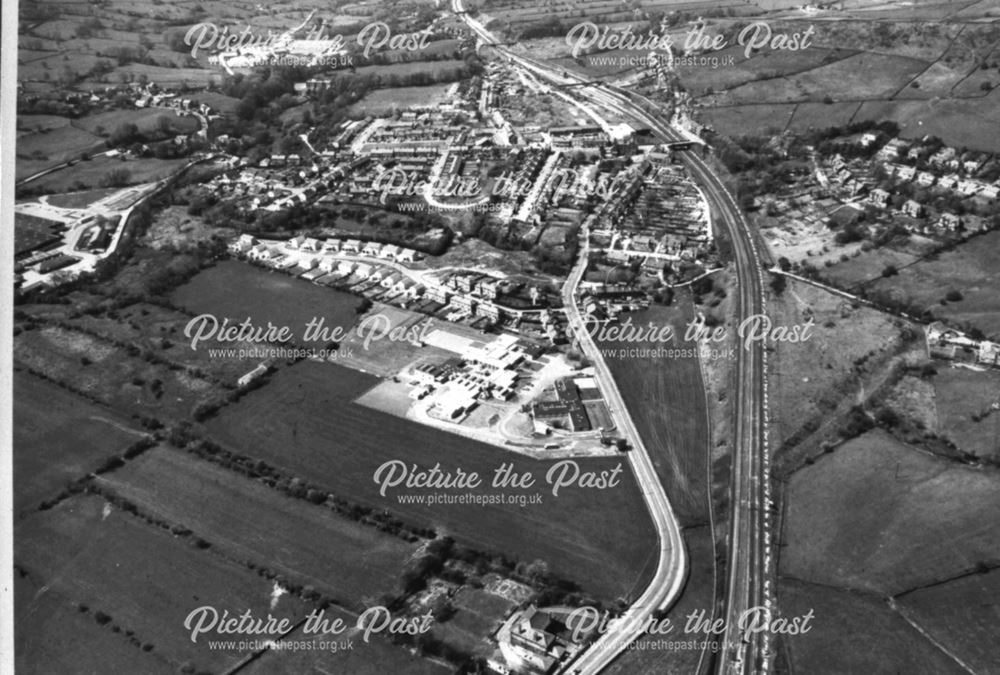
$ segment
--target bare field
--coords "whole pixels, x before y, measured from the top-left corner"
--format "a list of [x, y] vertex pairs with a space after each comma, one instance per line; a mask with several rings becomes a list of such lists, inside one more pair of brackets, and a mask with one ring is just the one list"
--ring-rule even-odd
[[1000, 493], [995, 489], [996, 471], [969, 467], [922, 453], [902, 444], [879, 429], [855, 439], [793, 475], [787, 495], [788, 506], [784, 524], [784, 547], [780, 565], [781, 574], [807, 581], [866, 592], [894, 595], [966, 572], [996, 555], [995, 543], [1000, 535]]
[[[678, 517], [684, 526], [707, 521], [708, 503], [707, 490], [708, 473], [709, 435], [699, 360], [693, 355], [672, 358], [644, 357], [606, 356], [606, 360], [637, 426]], [[672, 345], [654, 342], [639, 343], [605, 342], [600, 344], [601, 349], [674, 347], [691, 349], [696, 345], [682, 340], [686, 324], [693, 316], [690, 302], [677, 297], [677, 307], [655, 306], [631, 317], [635, 325], [644, 326], [650, 321], [657, 326], [672, 325], [678, 338]]]
[[[503, 552], [520, 560], [546, 559], [555, 574], [576, 581], [589, 591], [607, 599], [633, 591], [651, 570], [654, 536], [640, 496], [623, 458], [580, 459], [582, 471], [611, 470], [622, 464], [622, 480], [617, 487], [601, 490], [578, 487], [565, 488], [555, 497], [544, 481], [545, 473], [554, 462], [533, 460], [424, 425], [358, 406], [352, 401], [379, 381], [362, 373], [328, 363], [303, 362], [277, 372], [267, 386], [249, 394], [206, 424], [209, 435], [224, 446], [265, 461], [324, 487], [344, 498], [397, 514], [403, 519], [434, 528], [480, 550]], [[445, 490], [448, 494], [481, 493], [542, 494], [542, 504], [484, 504], [480, 505], [401, 503], [397, 496], [428, 493], [422, 489], [391, 488], [383, 498], [373, 477], [380, 464], [397, 459], [426, 470], [439, 463], [441, 471], [477, 471], [484, 481], [478, 488]], [[511, 490], [490, 488], [492, 477], [502, 463], [512, 463], [516, 472], [532, 471], [537, 484], [529, 489]], [[580, 521], [589, 523], [584, 531], [578, 527]]]

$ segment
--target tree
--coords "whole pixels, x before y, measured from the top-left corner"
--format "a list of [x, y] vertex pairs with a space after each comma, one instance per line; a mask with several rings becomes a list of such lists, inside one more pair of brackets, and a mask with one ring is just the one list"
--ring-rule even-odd
[[894, 276], [898, 274], [898, 270], [895, 265], [890, 264], [885, 266], [885, 267], [882, 271], [882, 276], [886, 278]]
[[776, 274], [772, 276], [771, 283], [770, 285], [774, 293], [779, 296], [782, 294], [787, 286], [787, 280], [785, 276]]

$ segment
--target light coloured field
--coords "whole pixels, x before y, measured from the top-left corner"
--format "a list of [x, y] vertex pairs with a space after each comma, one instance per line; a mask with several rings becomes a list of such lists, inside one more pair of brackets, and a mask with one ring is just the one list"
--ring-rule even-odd
[[[1000, 460], [1000, 410], [991, 409], [994, 404], [1000, 403], [1000, 373], [993, 371], [977, 372], [962, 368], [949, 368], [941, 367], [932, 380], [935, 393], [935, 408], [941, 435], [953, 440], [961, 450], [972, 453], [979, 457], [991, 457], [995, 460]], [[973, 416], [979, 416], [978, 422]]]
[[426, 86], [406, 87], [399, 87], [372, 91], [352, 106], [351, 110], [359, 114], [370, 115], [386, 114], [395, 110], [402, 110], [409, 106], [433, 106], [445, 101], [445, 93], [452, 84], [446, 83]]
[[[894, 353], [899, 346], [903, 323], [880, 312], [860, 306], [856, 308], [844, 299], [807, 284], [790, 280], [782, 295], [772, 299], [769, 308], [769, 316], [776, 326], [802, 326], [811, 316], [814, 320], [810, 339], [804, 342], [780, 345], [772, 352], [769, 365], [771, 374], [772, 420], [780, 440], [774, 441], [776, 447], [814, 419], [826, 420], [831, 411], [847, 401], [852, 401], [863, 392], [863, 377], [874, 367]], [[866, 360], [865, 369], [855, 369], [855, 361], [861, 358]]]
[[855, 121], [874, 120], [893, 120], [900, 124], [902, 138], [919, 139], [926, 135], [938, 135], [947, 145], [1000, 153], [1000, 137], [994, 132], [1000, 122], [1000, 90], [995, 89], [987, 98], [953, 99], [934, 101], [872, 101], [864, 103], [855, 117]]

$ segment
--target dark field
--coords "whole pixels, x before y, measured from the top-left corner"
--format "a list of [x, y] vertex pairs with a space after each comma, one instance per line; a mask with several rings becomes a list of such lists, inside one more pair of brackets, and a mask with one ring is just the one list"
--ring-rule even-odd
[[968, 673], [932, 644], [889, 607], [884, 599], [874, 596], [849, 592], [794, 580], [783, 580], [779, 585], [778, 607], [784, 617], [801, 617], [813, 609], [812, 630], [800, 635], [782, 636], [782, 649], [791, 663], [791, 673], [906, 673], [944, 675]]
[[[266, 327], [269, 322], [277, 326], [287, 326], [291, 329], [294, 343], [303, 345], [302, 334], [306, 323], [315, 317], [324, 317], [326, 327], [341, 326], [346, 330], [356, 322], [355, 309], [361, 301], [351, 295], [309, 283], [281, 272], [265, 270], [239, 261], [225, 261], [200, 273], [187, 284], [174, 292], [171, 298], [175, 304], [197, 314], [208, 313], [216, 316], [221, 324], [225, 317], [237, 324], [251, 316], [254, 326]], [[309, 346], [318, 346], [320, 342], [314, 342]]]
[[20, 512], [55, 496], [68, 483], [82, 477], [97, 468], [103, 460], [121, 452], [124, 448], [142, 438], [144, 434], [134, 428], [132, 420], [109, 409], [98, 406], [55, 385], [28, 373], [16, 372], [14, 376], [13, 445], [13, 478], [15, 486], [15, 512]]
[[31, 607], [29, 620], [21, 620], [22, 614], [17, 615], [14, 642], [16, 671], [28, 675], [48, 675], [56, 673], [142, 673], [146, 675], [171, 675], [178, 672], [169, 659], [156, 652], [143, 652], [140, 644], [133, 643], [121, 632], [114, 632], [110, 625], [100, 626], [93, 614], [81, 612], [71, 598], [58, 591], [43, 588], [30, 577], [17, 577], [14, 584], [14, 600], [16, 608]]
[[974, 573], [955, 580], [916, 591], [896, 598], [901, 610], [907, 617], [914, 621], [951, 652], [956, 654], [975, 671], [989, 673], [1000, 661], [1000, 643], [995, 639], [995, 628], [1000, 622], [1000, 606], [997, 601], [1000, 596], [1000, 569], [994, 568], [989, 573]]
[[395, 590], [404, 562], [417, 546], [367, 526], [350, 520], [326, 508], [287, 496], [258, 482], [181, 451], [161, 448], [147, 452], [121, 469], [99, 478], [100, 483], [171, 524], [183, 524], [199, 536], [233, 556], [248, 557], [258, 564], [305, 585], [311, 585], [346, 606], [361, 610], [364, 600]]
[[[132, 631], [142, 642], [152, 644], [151, 652], [169, 661], [176, 668], [189, 661], [199, 668], [220, 672], [233, 665], [240, 655], [208, 649], [206, 634], [195, 644], [183, 627], [185, 618], [196, 608], [207, 605], [239, 614], [249, 608], [256, 617], [267, 617], [273, 582], [224, 559], [212, 550], [198, 550], [188, 538], [180, 538], [114, 508], [96, 496], [78, 496], [20, 522], [17, 528], [15, 562], [33, 581], [55, 593], [102, 612], [123, 629]], [[17, 609], [20, 622], [28, 636], [21, 644], [23, 650], [37, 649], [38, 634], [33, 621], [44, 620], [44, 614], [36, 611], [45, 597], [44, 593], [25, 602]], [[272, 611], [275, 616], [293, 620], [306, 614], [302, 602], [284, 595]]]
[[[581, 470], [610, 470], [622, 464], [621, 484], [605, 490], [570, 487], [553, 496], [543, 478], [552, 463], [532, 460], [401, 418], [356, 406], [352, 401], [379, 380], [374, 377], [331, 364], [304, 362], [278, 372], [266, 387], [251, 393], [207, 423], [208, 434], [227, 448], [264, 460], [348, 499], [395, 513], [407, 520], [429, 526], [486, 551], [501, 551], [520, 560], [546, 559], [555, 574], [575, 581], [600, 597], [613, 598], [638, 589], [654, 563], [652, 527], [626, 463], [618, 458], [581, 460]], [[441, 490], [398, 487], [381, 496], [372, 476], [382, 463], [397, 459], [425, 470], [440, 462], [442, 471], [478, 472], [484, 483], [477, 489], [454, 488], [446, 494], [484, 493], [543, 494], [543, 503], [520, 506], [516, 504], [406, 504], [398, 502], [397, 495], [437, 494]], [[513, 462], [516, 472], [532, 471], [537, 486], [524, 490], [491, 488], [488, 482], [503, 462]]]

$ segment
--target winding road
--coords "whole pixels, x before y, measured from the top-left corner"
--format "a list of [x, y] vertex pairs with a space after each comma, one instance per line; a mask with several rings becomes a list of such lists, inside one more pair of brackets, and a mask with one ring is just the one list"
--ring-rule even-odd
[[[768, 633], [743, 631], [743, 620], [754, 607], [771, 611], [771, 497], [768, 443], [766, 348], [757, 340], [747, 348], [738, 350], [732, 467], [730, 479], [731, 507], [724, 646], [717, 660], [717, 672], [726, 675], [733, 673], [767, 673], [771, 665], [772, 649]], [[624, 433], [635, 442], [630, 460], [659, 533], [661, 552], [657, 571], [648, 589], [626, 613], [628, 620], [650, 615], [655, 608], [670, 606], [683, 588], [687, 563], [677, 521], [610, 373], [582, 324], [574, 293], [586, 266], [587, 247], [585, 230], [583, 252], [565, 286], [564, 295], [571, 323], [585, 353], [595, 365], [599, 381], [617, 415]], [[717, 223], [730, 234], [738, 280], [738, 323], [753, 315], [766, 314], [762, 262], [755, 237], [731, 193], [695, 150], [676, 153], [704, 193]], [[545, 63], [520, 55], [502, 46], [478, 21], [464, 12], [461, 0], [452, 0], [452, 8], [478, 37], [513, 64], [530, 71], [556, 85], [574, 84], [573, 94], [651, 128], [665, 142], [691, 141], [668, 123], [655, 103], [633, 92], [586, 80]], [[593, 644], [570, 668], [573, 673], [597, 673], [610, 662], [627, 644], [641, 633], [641, 624], [625, 621]]]

